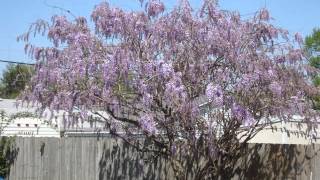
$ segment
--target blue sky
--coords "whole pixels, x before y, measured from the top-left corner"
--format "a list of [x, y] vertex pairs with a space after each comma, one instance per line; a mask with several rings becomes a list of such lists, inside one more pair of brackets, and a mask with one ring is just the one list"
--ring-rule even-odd
[[[27, 0], [2, 0], [0, 7], [0, 59], [11, 60], [25, 62], [31, 62], [33, 61], [24, 54], [23, 43], [16, 42], [16, 37], [26, 31], [31, 23], [40, 18], [49, 20], [52, 15], [65, 13], [60, 10], [48, 6], [48, 4], [58, 6], [70, 10], [75, 15], [80, 16], [89, 17], [91, 12], [95, 5], [101, 2], [103, 0]], [[238, 0], [220, 0], [219, 2], [221, 9], [233, 10], [237, 10], [243, 15], [251, 14], [255, 12], [260, 8], [264, 7], [268, 8], [271, 13], [271, 16], [275, 19], [273, 23], [283, 28], [287, 29], [292, 33], [299, 32], [304, 36], [311, 33], [314, 27], [320, 27], [320, 13], [318, 13], [320, 2], [319, 0]], [[110, 4], [130, 10], [140, 8], [138, 0], [108, 0]], [[163, 0], [167, 8], [171, 8], [176, 4], [178, 0]], [[202, 1], [200, 0], [190, 0], [191, 5], [195, 8], [199, 8]], [[4, 63], [0, 63], [0, 75], [6, 64]], [[35, 42], [38, 43], [44, 43], [43, 39]]]

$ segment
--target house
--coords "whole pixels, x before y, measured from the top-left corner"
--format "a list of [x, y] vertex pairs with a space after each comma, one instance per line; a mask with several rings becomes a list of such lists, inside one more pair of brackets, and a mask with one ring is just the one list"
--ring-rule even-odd
[[33, 118], [27, 117], [25, 118], [17, 118], [10, 121], [5, 124], [3, 123], [1, 134], [3, 136], [13, 136], [32, 137], [60, 137], [60, 134], [57, 128], [45, 123], [38, 118]]
[[2, 136], [12, 136], [35, 137], [50, 137], [73, 136], [96, 136], [96, 134], [102, 135], [109, 132], [102, 131], [104, 124], [103, 122], [91, 121], [90, 122], [86, 121], [78, 123], [70, 124], [65, 124], [63, 116], [63, 111], [55, 112], [53, 113], [46, 109], [43, 113], [41, 117], [36, 114], [36, 108], [31, 106], [26, 105], [22, 105], [17, 107], [16, 100], [12, 99], [0, 99], [0, 127]]

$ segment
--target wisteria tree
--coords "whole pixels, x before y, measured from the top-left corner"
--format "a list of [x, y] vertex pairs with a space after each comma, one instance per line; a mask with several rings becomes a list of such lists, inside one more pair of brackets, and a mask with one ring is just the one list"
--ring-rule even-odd
[[[65, 123], [72, 124], [78, 119], [72, 118], [74, 107], [81, 110], [81, 119], [85, 120], [90, 112], [94, 113], [107, 123], [105, 128], [117, 137], [121, 138], [142, 152], [149, 152], [157, 156], [168, 158], [178, 179], [187, 179], [216, 178], [229, 179], [234, 165], [240, 157], [236, 152], [244, 148], [246, 143], [265, 127], [275, 121], [288, 121], [295, 115], [303, 117], [303, 122], [308, 125], [307, 136], [312, 136], [316, 126], [318, 112], [312, 109], [312, 97], [317, 96], [319, 91], [311, 84], [310, 77], [316, 70], [309, 66], [300, 46], [304, 42], [299, 34], [290, 37], [288, 31], [272, 25], [269, 12], [263, 8], [250, 18], [242, 18], [239, 13], [220, 10], [215, 0], [204, 0], [200, 10], [193, 10], [187, 0], [181, 0], [177, 6], [171, 10], [166, 10], [165, 5], [157, 0], [150, 0], [146, 2], [140, 1], [142, 10], [128, 11], [113, 7], [104, 2], [96, 6], [91, 15], [95, 30], [91, 29], [84, 17], [53, 16], [51, 23], [40, 20], [31, 26], [27, 33], [18, 38], [26, 42], [26, 50], [36, 61], [36, 73], [33, 78], [32, 83], [21, 98], [26, 101], [38, 103], [41, 108], [49, 108], [53, 111], [65, 110]], [[30, 43], [29, 36], [35, 34], [45, 35], [52, 43], [52, 47], [36, 47]], [[141, 133], [148, 141], [147, 145], [132, 143], [133, 134]]]

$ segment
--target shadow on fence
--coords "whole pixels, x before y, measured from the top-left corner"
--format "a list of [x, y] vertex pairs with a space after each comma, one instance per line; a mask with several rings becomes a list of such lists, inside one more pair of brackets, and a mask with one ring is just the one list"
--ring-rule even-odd
[[310, 179], [312, 169], [316, 169], [316, 167], [312, 167], [313, 163], [312, 161], [317, 155], [319, 151], [319, 147], [316, 145], [311, 145], [307, 146], [301, 145], [293, 145], [285, 144], [281, 145], [277, 144], [249, 144], [246, 149], [247, 155], [240, 161], [239, 165], [235, 168], [234, 173], [235, 171], [234, 179], [263, 180], [276, 179]]
[[166, 160], [162, 160], [158, 158], [154, 159], [149, 158], [150, 162], [146, 160], [146, 154], [140, 153], [136, 151], [132, 147], [125, 143], [115, 143], [110, 147], [112, 148], [108, 147], [108, 142], [104, 142], [101, 157], [99, 161], [99, 180], [114, 179], [126, 179], [130, 180], [143, 179], [162, 180], [171, 179], [168, 173], [168, 169]]

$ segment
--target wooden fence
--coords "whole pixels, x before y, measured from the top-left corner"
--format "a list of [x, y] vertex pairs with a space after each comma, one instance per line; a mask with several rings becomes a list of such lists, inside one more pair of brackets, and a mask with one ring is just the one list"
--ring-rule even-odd
[[[172, 180], [173, 173], [166, 159], [160, 159], [156, 160], [152, 163], [148, 163], [143, 161], [140, 154], [121, 141], [110, 137], [99, 138], [89, 137], [44, 138], [28, 138], [16, 137], [16, 156], [14, 162], [11, 166], [9, 180], [114, 180], [112, 179], [121, 180], [154, 180]], [[248, 156], [239, 162], [239, 166], [245, 167], [246, 170], [241, 174], [235, 175], [234, 179], [285, 179], [320, 180], [320, 157], [317, 153], [320, 147], [319, 145], [311, 145], [307, 146], [299, 145], [282, 145], [260, 144], [250, 144], [248, 147]]]

